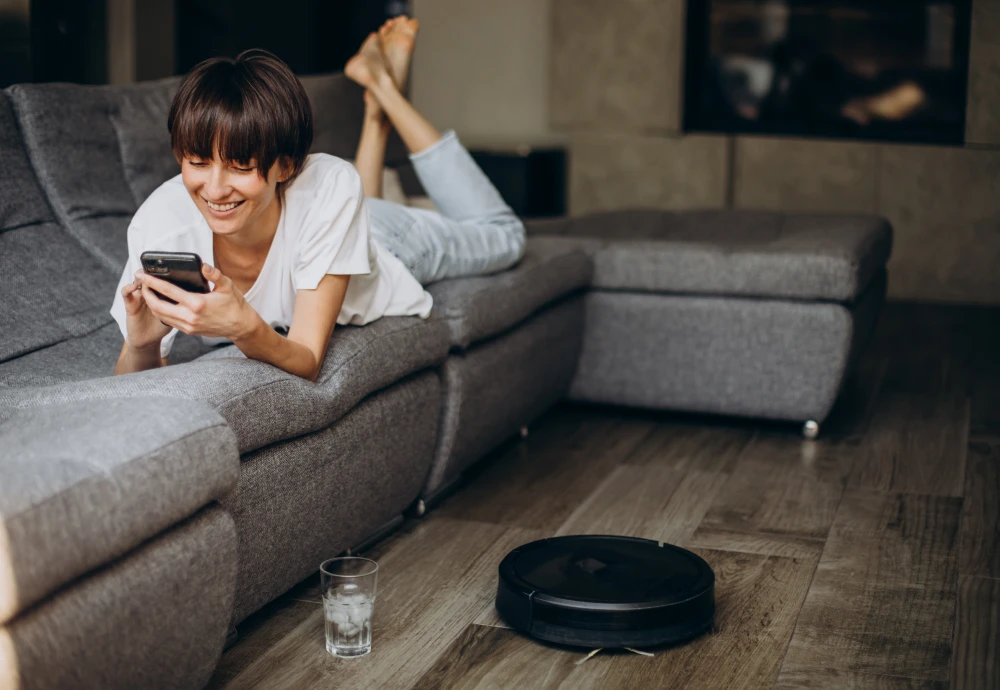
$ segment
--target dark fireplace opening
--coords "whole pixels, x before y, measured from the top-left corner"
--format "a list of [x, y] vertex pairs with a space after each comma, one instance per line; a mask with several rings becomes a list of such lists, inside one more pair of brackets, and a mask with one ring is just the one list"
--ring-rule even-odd
[[971, 0], [688, 0], [685, 79], [684, 130], [694, 132], [757, 133], [939, 143], [964, 143]]

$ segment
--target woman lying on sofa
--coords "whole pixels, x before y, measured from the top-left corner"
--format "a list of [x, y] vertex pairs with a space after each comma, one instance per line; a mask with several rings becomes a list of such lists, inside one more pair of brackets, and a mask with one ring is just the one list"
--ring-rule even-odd
[[[118, 374], [163, 367], [178, 330], [199, 336], [207, 343], [232, 342], [248, 356], [313, 381], [317, 377], [335, 324], [364, 324], [391, 314], [429, 316], [432, 298], [421, 286], [440, 279], [497, 272], [517, 263], [524, 251], [525, 229], [452, 132], [442, 135], [401, 95], [417, 33], [417, 21], [401, 17], [389, 21], [368, 39], [344, 69], [348, 77], [365, 87], [365, 117], [354, 165], [328, 154], [307, 154], [313, 137], [311, 108], [303, 87], [285, 64], [266, 51], [246, 51], [234, 59], [214, 58], [201, 63], [184, 78], [171, 105], [167, 122], [181, 174], [160, 186], [138, 209], [128, 229], [128, 258], [111, 311], [126, 339], [114, 371]], [[409, 149], [416, 173], [440, 213], [402, 206], [380, 199], [386, 140], [393, 126]], [[189, 292], [141, 270], [140, 255], [145, 251], [194, 252], [203, 259], [202, 272], [212, 288], [208, 294]]]

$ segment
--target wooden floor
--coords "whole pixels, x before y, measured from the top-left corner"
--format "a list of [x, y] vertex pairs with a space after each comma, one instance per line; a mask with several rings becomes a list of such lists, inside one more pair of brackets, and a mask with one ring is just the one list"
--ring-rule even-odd
[[[372, 654], [357, 660], [337, 660], [324, 652], [322, 612], [315, 579], [308, 580], [243, 624], [240, 641], [225, 653], [210, 688], [340, 688], [884, 688], [889, 689], [1000, 688], [1000, 310], [900, 305], [888, 306], [872, 344], [817, 442], [803, 442], [793, 426], [601, 408], [562, 406], [541, 419], [525, 442], [511, 443], [482, 465], [466, 486], [423, 519], [412, 521], [367, 553], [381, 565]], [[714, 631], [686, 645], [657, 651], [652, 658], [627, 652], [602, 652], [580, 664], [581, 651], [538, 644], [508, 629], [493, 610], [498, 562], [514, 546], [544, 536], [573, 533], [625, 534], [686, 545], [707, 560], [716, 572], [717, 617]]]

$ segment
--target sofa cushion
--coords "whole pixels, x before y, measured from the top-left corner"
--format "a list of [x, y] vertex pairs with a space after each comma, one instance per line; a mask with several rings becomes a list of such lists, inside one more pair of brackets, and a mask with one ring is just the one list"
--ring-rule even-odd
[[72, 337], [88, 333], [111, 321], [106, 309], [116, 284], [112, 276], [71, 237], [59, 228], [39, 186], [23, 145], [6, 95], [0, 95], [0, 301], [0, 364], [23, 354], [53, 345]]
[[238, 481], [239, 462], [235, 438], [221, 417], [207, 406], [163, 397], [140, 398], [70, 403], [16, 411], [0, 423], [0, 520], [0, 623], [10, 620], [17, 613], [78, 576], [121, 555], [232, 491]]
[[[127, 375], [81, 380], [27, 388], [0, 388], [0, 418], [14, 410], [63, 402], [157, 395], [202, 401], [221, 413], [236, 433], [241, 453], [324, 428], [344, 415], [363, 398], [411, 374], [440, 364], [447, 355], [450, 338], [445, 323], [411, 317], [386, 317], [364, 327], [338, 327], [333, 334], [317, 383], [308, 381], [262, 362], [246, 358], [235, 346], [221, 347], [191, 362]], [[112, 368], [121, 345], [120, 335], [107, 359]]]
[[[364, 115], [363, 88], [340, 73], [299, 77], [312, 105], [314, 134], [311, 152], [327, 153], [342, 158], [351, 159], [355, 157]], [[387, 143], [385, 159], [388, 165], [393, 166], [408, 162], [407, 149], [393, 129]]]
[[885, 265], [891, 251], [892, 235], [888, 222], [876, 216], [823, 214], [792, 214], [746, 211], [671, 212], [650, 210], [636, 210], [530, 223], [530, 233], [555, 234], [581, 238], [580, 248], [590, 252], [594, 260], [594, 288], [644, 292], [761, 297], [842, 302], [853, 302]]
[[3, 305], [0, 309], [0, 372], [7, 360], [92, 332], [111, 321], [108, 308], [116, 287], [116, 279], [74, 240], [53, 223], [46, 222], [7, 230], [0, 233], [0, 295]]
[[0, 183], [0, 233], [10, 229], [54, 220], [54, 217], [37, 182], [34, 172], [29, 161], [9, 102], [6, 95], [0, 94]]
[[512, 269], [495, 275], [439, 281], [428, 288], [434, 299], [432, 317], [448, 323], [453, 347], [463, 348], [507, 330], [547, 305], [589, 285], [593, 268], [590, 258], [573, 241], [551, 237], [533, 237], [528, 240], [525, 255], [519, 264]]
[[[128, 96], [140, 102], [144, 94], [155, 94], [172, 87], [174, 79], [121, 87], [62, 84], [23, 84], [10, 87], [8, 91], [30, 157], [42, 187], [59, 221], [108, 268], [114, 271], [121, 270], [127, 252], [125, 231], [128, 219], [136, 210], [137, 204], [125, 175], [120, 144], [112, 119]], [[110, 226], [82, 224], [83, 219], [125, 218], [126, 222]], [[114, 231], [113, 237], [104, 235], [110, 230]]]
[[110, 109], [109, 116], [119, 143], [123, 173], [137, 207], [161, 184], [180, 173], [180, 167], [173, 154], [167, 124], [167, 119], [171, 102], [181, 80], [180, 76], [150, 83], [147, 88], [140, 90], [125, 88], [119, 90], [118, 107]]

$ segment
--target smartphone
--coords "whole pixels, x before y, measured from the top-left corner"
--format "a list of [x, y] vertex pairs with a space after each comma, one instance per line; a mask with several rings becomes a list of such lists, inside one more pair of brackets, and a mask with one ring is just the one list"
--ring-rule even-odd
[[[141, 254], [140, 259], [146, 273], [168, 281], [186, 291], [200, 293], [206, 293], [210, 292], [208, 282], [202, 274], [202, 261], [198, 254], [183, 252], [148, 251]], [[165, 296], [154, 290], [154, 294], [165, 301], [176, 305], [176, 301]]]

